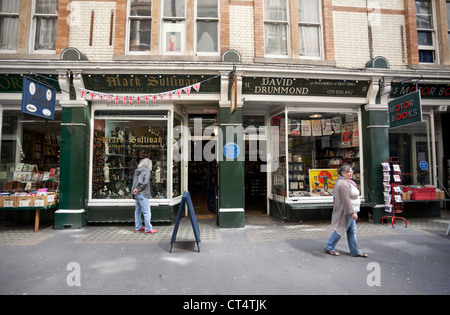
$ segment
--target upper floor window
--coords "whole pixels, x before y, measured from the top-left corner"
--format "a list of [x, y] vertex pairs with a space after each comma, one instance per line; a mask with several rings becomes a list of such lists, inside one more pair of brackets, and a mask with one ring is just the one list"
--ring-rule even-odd
[[15, 51], [17, 48], [18, 33], [19, 19], [19, 10], [20, 2], [16, 0], [0, 0], [0, 50], [10, 50]]
[[265, 55], [274, 56], [288, 56], [289, 21], [288, 20], [288, 4], [287, 0], [264, 0], [264, 25]]
[[161, 48], [163, 53], [172, 54], [181, 54], [185, 53], [186, 31], [186, 15], [185, 0], [163, 0], [162, 15], [162, 43]]
[[219, 7], [218, 0], [197, 0], [196, 21], [196, 49], [197, 53], [202, 54], [214, 53], [217, 54], [219, 50]]
[[34, 0], [34, 3], [32, 15], [33, 26], [32, 28], [35, 35], [34, 38], [34, 43], [33, 47], [35, 51], [56, 51], [56, 35], [57, 31], [58, 11], [58, 0]]
[[433, 16], [432, 0], [423, 0], [421, 1], [415, 1], [416, 11], [417, 34], [418, 38], [419, 58], [419, 63], [434, 63], [437, 57], [436, 54], [436, 34], [434, 21]]
[[128, 25], [129, 35], [128, 50], [131, 52], [135, 52], [150, 51], [151, 43], [151, 35], [152, 13], [152, 0], [132, 0], [128, 2], [129, 6], [128, 11]]
[[299, 53], [301, 57], [321, 57], [321, 35], [322, 31], [320, 5], [318, 0], [298, 0], [298, 17], [299, 39]]

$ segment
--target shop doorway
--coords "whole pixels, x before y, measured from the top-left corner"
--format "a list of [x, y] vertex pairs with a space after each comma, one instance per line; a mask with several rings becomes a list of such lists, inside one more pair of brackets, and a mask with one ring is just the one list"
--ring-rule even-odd
[[[261, 171], [261, 166], [267, 163], [262, 161], [260, 155], [253, 152], [249, 145], [249, 140], [245, 140], [246, 152], [246, 157], [244, 166], [245, 178], [245, 214], [267, 214], [267, 173]], [[261, 145], [265, 146], [265, 140], [264, 143], [258, 143], [261, 147]], [[258, 148], [259, 150], [264, 148]]]
[[188, 164], [188, 189], [195, 209], [196, 215], [203, 216], [212, 216], [217, 213], [218, 205], [218, 165], [216, 159], [209, 156], [204, 156], [204, 152], [210, 152], [215, 156], [216, 140], [192, 140], [190, 143], [190, 150], [189, 154], [190, 158]]
[[218, 168], [216, 152], [217, 148], [216, 130], [218, 127], [217, 114], [189, 114], [188, 124], [190, 131], [189, 147], [188, 157], [189, 155], [188, 166], [188, 190], [192, 199], [196, 214], [201, 217], [212, 217], [217, 213], [218, 201]]

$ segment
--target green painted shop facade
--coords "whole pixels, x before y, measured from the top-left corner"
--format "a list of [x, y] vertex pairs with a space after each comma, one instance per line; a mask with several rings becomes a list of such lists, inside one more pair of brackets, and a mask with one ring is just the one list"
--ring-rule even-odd
[[[330, 218], [333, 199], [332, 195], [338, 167], [344, 163], [352, 164], [361, 193], [363, 211], [377, 223], [385, 213], [381, 164], [394, 155], [409, 160], [404, 164], [411, 174], [410, 184], [437, 185], [438, 165], [443, 156], [441, 120], [448, 119], [443, 109], [450, 101], [446, 83], [421, 86], [423, 105], [423, 121], [411, 126], [389, 129], [387, 100], [406, 94], [414, 89], [416, 85], [383, 81], [382, 76], [369, 71], [344, 74], [340, 72], [318, 73], [279, 71], [264, 73], [250, 69], [238, 71], [235, 92], [230, 89], [229, 71], [196, 70], [189, 73], [137, 71], [133, 73], [123, 69], [107, 74], [86, 70], [70, 73], [62, 72], [57, 75], [60, 91], [57, 100], [57, 109], [60, 113], [59, 184], [59, 207], [54, 213], [55, 229], [80, 228], [95, 222], [134, 222], [134, 202], [129, 191], [134, 170], [141, 158], [147, 157], [153, 160], [151, 208], [153, 222], [174, 222], [183, 192], [190, 191], [196, 213], [216, 218], [218, 226], [226, 228], [245, 227], [245, 216], [254, 213], [269, 214], [286, 221]], [[10, 97], [20, 92], [20, 75], [0, 75], [2, 115], [14, 113], [20, 116], [17, 97]], [[418, 174], [416, 164], [427, 161], [429, 167]], [[237, 104], [231, 104], [233, 93], [237, 95]], [[439, 207], [436, 203], [433, 215], [438, 215]], [[230, 105], [236, 105], [236, 110], [230, 111]]]

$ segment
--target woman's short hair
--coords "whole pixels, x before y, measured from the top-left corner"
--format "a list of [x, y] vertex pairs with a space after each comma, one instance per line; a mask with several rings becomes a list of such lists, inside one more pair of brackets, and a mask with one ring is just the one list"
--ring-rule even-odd
[[145, 158], [141, 160], [138, 165], [138, 168], [146, 168], [150, 170], [151, 172], [152, 168], [152, 161], [150, 159], [146, 158]]
[[339, 174], [342, 175], [345, 173], [347, 173], [353, 170], [353, 169], [350, 165], [346, 164], [345, 164], [341, 166], [338, 171]]

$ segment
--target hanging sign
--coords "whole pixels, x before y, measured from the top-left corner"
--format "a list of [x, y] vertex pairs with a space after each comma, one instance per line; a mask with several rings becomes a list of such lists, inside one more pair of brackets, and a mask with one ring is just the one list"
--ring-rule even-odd
[[422, 121], [422, 111], [421, 104], [420, 91], [417, 91], [395, 99], [391, 101], [389, 101], [388, 106], [389, 124], [390, 128], [394, 128], [411, 124]]
[[28, 77], [24, 76], [23, 80], [22, 95], [22, 106], [21, 110], [23, 114], [24, 113], [48, 119], [54, 120], [55, 109], [56, 93], [55, 89], [44, 84], [38, 81], [32, 79]]

